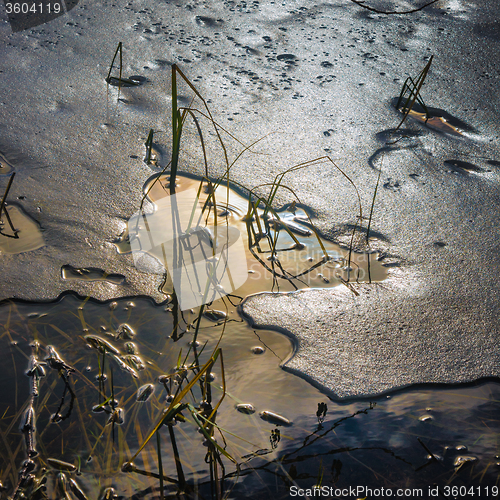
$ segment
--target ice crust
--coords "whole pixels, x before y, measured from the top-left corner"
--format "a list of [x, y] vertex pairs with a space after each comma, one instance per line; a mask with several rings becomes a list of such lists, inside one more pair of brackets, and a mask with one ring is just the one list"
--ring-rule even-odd
[[296, 342], [296, 354], [284, 364], [286, 369], [306, 377], [317, 386], [327, 389], [335, 398], [369, 397], [414, 384], [433, 383], [455, 383], [468, 382], [485, 377], [500, 376], [500, 358], [497, 317], [488, 300], [479, 304], [472, 298], [460, 305], [446, 297], [425, 293], [422, 297], [404, 289], [400, 280], [392, 279], [385, 283], [371, 286], [363, 285], [359, 287], [360, 296], [356, 297], [345, 287], [326, 290], [313, 290], [280, 295], [266, 294], [249, 297], [244, 305], [244, 312], [253, 318], [254, 324], [262, 327], [280, 325]]

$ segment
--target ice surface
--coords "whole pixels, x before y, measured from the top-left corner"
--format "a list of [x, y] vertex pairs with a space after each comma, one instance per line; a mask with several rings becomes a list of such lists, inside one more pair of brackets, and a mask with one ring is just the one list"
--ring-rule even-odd
[[358, 290], [361, 296], [355, 297], [346, 287], [285, 294], [264, 294], [248, 298], [244, 305], [244, 311], [260, 326], [279, 325], [292, 334], [297, 343], [296, 353], [285, 365], [288, 370], [304, 375], [319, 387], [327, 387], [335, 397], [342, 398], [377, 395], [395, 388], [422, 383], [459, 383], [490, 376], [500, 376], [500, 355], [496, 313], [492, 309], [489, 300], [479, 304], [472, 298], [461, 298], [466, 302], [461, 304], [440, 295], [415, 292], [406, 280], [394, 278], [386, 282], [370, 286], [362, 285]]
[[[1, 256], [0, 296], [40, 300], [52, 299], [68, 288], [101, 299], [144, 293], [160, 301], [161, 276], [135, 270], [131, 254], [119, 254], [112, 242], [123, 232], [127, 219], [139, 208], [143, 184], [153, 171], [142, 162], [148, 130], [155, 129], [155, 152], [160, 166], [169, 161], [170, 96], [169, 91], [170, 65], [176, 61], [211, 105], [216, 119], [247, 145], [270, 133], [255, 149], [268, 155], [245, 154], [233, 169], [234, 179], [249, 187], [272, 180], [279, 170], [329, 153], [359, 187], [364, 211], [368, 215], [379, 168], [383, 168], [372, 225], [374, 249], [383, 250], [388, 262], [400, 263], [386, 284], [360, 287], [360, 298], [343, 289], [249, 298], [243, 309], [259, 324], [270, 324], [286, 329], [298, 338], [297, 355], [287, 365], [343, 397], [380, 392], [411, 383], [463, 381], [498, 374], [499, 247], [499, 111], [497, 54], [500, 37], [492, 19], [498, 18], [498, 4], [492, 0], [472, 5], [444, 0], [414, 15], [389, 17], [366, 11], [347, 0], [331, 3], [297, 1], [248, 3], [235, 1], [171, 3], [138, 0], [119, 7], [111, 1], [81, 3], [64, 16], [36, 28], [13, 34], [6, 20], [0, 22], [2, 89], [0, 100], [0, 149], [3, 163], [17, 172], [10, 195], [41, 228], [45, 246], [29, 252]], [[318, 226], [329, 238], [346, 244], [357, 214], [356, 197], [348, 182], [334, 169], [324, 163], [290, 176], [287, 182], [316, 214]], [[458, 136], [408, 119], [399, 134], [390, 134], [402, 116], [391, 105], [407, 76], [417, 75], [432, 53], [435, 57], [422, 93], [426, 103], [460, 120], [473, 130]], [[144, 76], [141, 86], [122, 88], [117, 104], [117, 88], [104, 83], [118, 41], [124, 43], [124, 77]], [[204, 168], [194, 127], [188, 126], [183, 141], [182, 171], [201, 174]], [[63, 280], [61, 267], [92, 268], [126, 277], [122, 285], [103, 281]], [[224, 166], [207, 133], [212, 175], [222, 174]], [[460, 161], [478, 166], [464, 175], [450, 168], [449, 163]], [[190, 103], [190, 89], [182, 88], [184, 105]], [[5, 188], [7, 176], [1, 175], [0, 190]]]

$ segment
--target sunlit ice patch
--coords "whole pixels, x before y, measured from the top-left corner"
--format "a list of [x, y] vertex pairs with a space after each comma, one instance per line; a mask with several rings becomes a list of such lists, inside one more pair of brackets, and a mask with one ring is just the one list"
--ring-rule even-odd
[[136, 268], [145, 271], [141, 262], [145, 254], [152, 256], [169, 272], [181, 310], [187, 310], [213, 301], [229, 294], [243, 285], [248, 277], [246, 254], [240, 231], [235, 227], [227, 225], [208, 225], [206, 210], [195, 189], [188, 189], [156, 200], [154, 213], [137, 212], [129, 219], [128, 224], [132, 254]]

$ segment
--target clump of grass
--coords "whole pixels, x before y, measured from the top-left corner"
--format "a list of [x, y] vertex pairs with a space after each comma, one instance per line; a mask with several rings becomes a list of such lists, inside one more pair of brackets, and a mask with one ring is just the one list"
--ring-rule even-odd
[[[151, 189], [165, 171], [170, 168], [168, 188], [170, 194], [175, 194], [175, 183], [178, 171], [181, 151], [181, 139], [187, 116], [191, 117], [196, 127], [205, 166], [205, 175], [202, 179], [194, 205], [198, 204], [203, 182], [208, 184], [207, 190], [209, 195], [203, 207], [204, 216], [207, 217], [213, 214], [213, 225], [218, 229], [216, 189], [223, 183], [229, 188], [230, 182], [248, 193], [248, 212], [246, 217], [249, 249], [254, 257], [272, 276], [277, 285], [279, 279], [285, 279], [297, 288], [293, 282], [302, 278], [330, 260], [330, 259], [316, 229], [308, 214], [308, 222], [323, 253], [322, 260], [299, 274], [290, 274], [283, 268], [277, 257], [279, 236], [281, 229], [293, 241], [296, 249], [302, 249], [303, 245], [282, 219], [274, 206], [278, 190], [285, 191], [292, 195], [294, 204], [301, 203], [295, 191], [283, 183], [285, 175], [324, 162], [333, 166], [354, 188], [359, 208], [351, 239], [348, 268], [350, 269], [355, 234], [363, 220], [363, 213], [360, 194], [353, 180], [329, 157], [325, 156], [298, 164], [277, 175], [272, 183], [265, 183], [250, 189], [230, 178], [230, 170], [243, 154], [259, 142], [262, 138], [247, 147], [215, 121], [206, 102], [196, 88], [178, 67], [174, 64], [172, 68], [171, 83], [172, 105], [172, 158], [149, 188]], [[200, 119], [205, 119], [213, 129], [225, 160], [225, 172], [213, 182], [209, 176], [207, 154]], [[180, 78], [195, 94], [189, 107], [178, 107], [178, 84]], [[230, 161], [227, 148], [221, 134], [227, 135], [243, 147], [234, 160]], [[260, 244], [262, 239], [267, 240], [272, 258], [269, 265], [258, 255], [262, 250]], [[336, 277], [356, 294], [352, 285], [346, 285], [350, 280], [349, 272], [345, 281], [340, 275]], [[146, 143], [147, 160], [152, 141], [152, 130]], [[195, 99], [199, 99], [202, 104], [201, 110], [191, 106]], [[264, 189], [268, 190], [268, 195], [257, 195]], [[148, 193], [144, 194], [140, 209], [141, 210]]]
[[[297, 274], [292, 275], [285, 270], [277, 257], [279, 234], [282, 228], [287, 234], [293, 241], [297, 250], [304, 247], [287, 225], [280, 217], [277, 211], [272, 207], [279, 189], [289, 192], [294, 198], [292, 204], [303, 204], [293, 189], [283, 184], [283, 180], [286, 174], [317, 164], [324, 163], [332, 165], [341, 175], [345, 177], [355, 190], [359, 209], [358, 219], [362, 220], [362, 208], [360, 194], [352, 179], [329, 157], [325, 156], [296, 165], [277, 175], [272, 183], [265, 183], [250, 189], [248, 200], [248, 211], [245, 219], [246, 223], [250, 251], [254, 257], [267, 271], [271, 272], [273, 279], [281, 278], [286, 280], [297, 288], [293, 280], [299, 280], [325, 264], [331, 259], [326, 250], [317, 230], [310, 217], [306, 212], [309, 224], [323, 253], [322, 259], [305, 270]], [[270, 266], [257, 255], [263, 252], [259, 244], [262, 239], [266, 239], [272, 255]], [[258, 190], [266, 187], [270, 188], [268, 196], [261, 196], [257, 194]], [[262, 205], [263, 215], [259, 215], [257, 208]], [[242, 185], [232, 180], [233, 184], [243, 187]], [[348, 283], [339, 276], [340, 281], [346, 284]], [[347, 286], [355, 293], [353, 286]]]
[[401, 121], [395, 130], [397, 131], [402, 125], [410, 113], [415, 103], [418, 102], [426, 112], [426, 120], [430, 118], [428, 110], [420, 94], [421, 89], [428, 73], [433, 59], [433, 54], [426, 65], [415, 80], [409, 77], [405, 80], [399, 97], [396, 106], [398, 110], [404, 101], [404, 105], [400, 108], [404, 115]]
[[[226, 449], [223, 429], [219, 427], [216, 420], [217, 412], [226, 394], [224, 367], [222, 351], [217, 345], [208, 360], [203, 365], [200, 361], [203, 349], [198, 353], [196, 342], [205, 305], [199, 307], [197, 320], [192, 323], [194, 330], [193, 341], [188, 352], [184, 357], [179, 353], [176, 372], [164, 377], [176, 380], [177, 388], [172, 392], [173, 383], [163, 382], [168, 394], [168, 404], [145, 438], [138, 434], [141, 444], [125, 456], [130, 457], [123, 465], [122, 470], [160, 479], [160, 498], [164, 495], [165, 482], [176, 485], [181, 492], [190, 490], [181, 454], [183, 448], [178, 446], [175, 424], [189, 421], [197, 427], [204, 437], [207, 451], [205, 460], [209, 467], [214, 497], [218, 499], [224, 496], [225, 461], [232, 463], [238, 472], [240, 466], [235, 459]], [[208, 196], [203, 208], [203, 215], [205, 222], [212, 215], [216, 230], [219, 222], [217, 211], [221, 204], [216, 195], [216, 189], [223, 183], [229, 188], [231, 168], [245, 152], [250, 151], [257, 141], [248, 146], [237, 139], [215, 121], [206, 102], [195, 87], [177, 66], [172, 65], [172, 160], [163, 170], [154, 182], [169, 168], [170, 176], [167, 190], [175, 195], [175, 184], [180, 162], [181, 140], [187, 118], [191, 118], [196, 128], [205, 164], [205, 175], [201, 180], [206, 181]], [[301, 201], [295, 191], [283, 183], [286, 175], [317, 164], [324, 163], [334, 167], [350, 184], [354, 189], [358, 204], [357, 225], [362, 223], [363, 213], [360, 194], [353, 180], [327, 155], [316, 159], [298, 164], [277, 175], [273, 181], [250, 189], [234, 181], [230, 181], [248, 193], [248, 212], [246, 220], [250, 251], [261, 264], [272, 272], [274, 279], [299, 280], [313, 269], [325, 264], [330, 258], [310, 217], [308, 221], [323, 252], [321, 260], [305, 272], [295, 275], [288, 273], [277, 259], [268, 264], [259, 256], [261, 240], [266, 239], [273, 256], [279, 249], [279, 234], [282, 229], [294, 242], [297, 249], [302, 244], [274, 207], [280, 189], [293, 197], [293, 204], [300, 205]], [[222, 150], [225, 163], [224, 174], [214, 181], [209, 177], [207, 152], [201, 122], [208, 121]], [[191, 89], [202, 104], [201, 109], [178, 106], [178, 80], [182, 80]], [[168, 430], [168, 442], [174, 459], [176, 478], [164, 475], [165, 463], [162, 456], [162, 447], [167, 446], [161, 432]], [[174, 321], [170, 338], [176, 341], [184, 334], [178, 332], [183, 313], [179, 310], [175, 289], [172, 294], [172, 312]], [[222, 375], [222, 393], [218, 400], [212, 401], [212, 386], [209, 375], [216, 362]], [[149, 464], [140, 469], [133, 462], [150, 444], [155, 446], [150, 450], [151, 464], [157, 464], [158, 472], [151, 472]], [[230, 160], [227, 148], [223, 139], [224, 133], [243, 147], [235, 159]], [[150, 161], [154, 133], [151, 128], [146, 141], [146, 162]], [[122, 81], [121, 67], [122, 61], [121, 44], [115, 52], [108, 76], [109, 80], [116, 57], [120, 56], [120, 69], [119, 82]], [[99, 406], [103, 407], [114, 399], [114, 389], [109, 399], [105, 397], [104, 392]], [[106, 354], [116, 360], [117, 356], [103, 348], [103, 359]], [[198, 203], [202, 189], [201, 181], [194, 204]], [[190, 366], [186, 365], [190, 353], [194, 358]], [[353, 292], [357, 293], [351, 284], [341, 279]], [[215, 433], [221, 436], [222, 443], [217, 442]], [[191, 217], [190, 227], [198, 222]], [[103, 373], [104, 359], [99, 371]], [[142, 209], [146, 197], [146, 193], [141, 204]]]
[[[177, 480], [167, 479], [177, 483], [181, 491], [187, 492], [189, 487], [186, 481], [181, 458], [177, 444], [174, 427], [177, 422], [187, 422], [183, 412], [188, 411], [191, 415], [194, 423], [205, 438], [208, 451], [205, 461], [210, 464], [210, 473], [213, 478], [217, 499], [222, 498], [220, 481], [217, 464], [223, 467], [221, 456], [228, 459], [238, 467], [236, 460], [215, 440], [214, 433], [216, 429], [222, 434], [216, 423], [216, 414], [226, 394], [225, 376], [222, 350], [217, 346], [206, 363], [200, 367], [199, 362], [199, 356], [195, 354], [195, 360], [189, 368], [183, 366], [179, 367], [179, 372], [172, 374], [177, 379], [177, 389], [164, 413], [144, 440], [135, 453], [122, 467], [123, 472], [139, 472], [133, 463], [149, 442], [156, 436], [156, 443], [158, 460], [161, 494], [163, 498], [163, 474], [162, 470], [160, 432], [163, 427], [167, 427], [174, 457], [177, 474]], [[213, 407], [209, 376], [217, 360], [220, 360], [220, 365], [222, 384], [222, 394], [218, 402]], [[201, 404], [193, 404], [187, 401], [188, 396], [192, 395], [198, 384], [201, 395]], [[193, 373], [194, 377], [189, 381], [189, 372]], [[183, 382], [187, 383], [183, 388]]]

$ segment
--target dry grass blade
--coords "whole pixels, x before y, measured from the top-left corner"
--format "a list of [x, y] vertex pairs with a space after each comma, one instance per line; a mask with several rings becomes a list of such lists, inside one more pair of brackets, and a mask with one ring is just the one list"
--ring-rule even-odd
[[[177, 482], [181, 491], [189, 490], [184, 473], [172, 423], [173, 419], [186, 421], [181, 412], [186, 409], [191, 413], [194, 422], [206, 438], [208, 444], [210, 459], [211, 474], [215, 472], [216, 491], [220, 491], [219, 476], [217, 469], [217, 463], [223, 472], [224, 478], [224, 466], [221, 461], [221, 455], [227, 458], [238, 467], [236, 460], [221, 446], [215, 440], [213, 436], [214, 429], [218, 428], [225, 443], [222, 433], [215, 422], [217, 412], [226, 393], [224, 364], [221, 349], [217, 346], [206, 363], [196, 372], [199, 354], [195, 353], [195, 359], [190, 368], [196, 375], [181, 391], [181, 385], [166, 411], [152, 430], [144, 440], [133, 457], [121, 467], [124, 472], [138, 472], [132, 461], [143, 451], [146, 445], [156, 433], [157, 439], [157, 451], [161, 494], [163, 498], [163, 481], [165, 477], [163, 473], [159, 432], [162, 425], [166, 425], [169, 433], [178, 478]], [[222, 384], [222, 395], [212, 410], [211, 403], [211, 387], [208, 382], [208, 376], [219, 357], [220, 361]], [[188, 394], [194, 395], [192, 390], [199, 381], [202, 394], [202, 398], [209, 404], [209, 408], [205, 407], [196, 408], [191, 404], [183, 401]], [[180, 352], [177, 364], [180, 365], [182, 356]], [[199, 317], [201, 317], [203, 309], [201, 307]], [[218, 494], [216, 498], [223, 498]]]
[[[429, 449], [419, 437], [417, 437], [417, 440], [429, 455], [431, 458], [432, 462], [439, 463], [443, 468], [443, 465], [430, 449]], [[423, 468], [428, 465], [429, 465], [429, 462], [425, 464], [417, 469], [418, 470]]]
[[[424, 103], [419, 94], [427, 75], [433, 60], [433, 56], [431, 56], [428, 62], [417, 78], [415, 82], [410, 77], [405, 81], [396, 106], [398, 110], [407, 90], [409, 90], [409, 94], [402, 109], [404, 115], [401, 121], [395, 130], [398, 130], [402, 125], [411, 111], [416, 101], [418, 101], [424, 108], [428, 118], [428, 113]], [[410, 82], [411, 86], [407, 83]]]
[[351, 265], [352, 254], [354, 243], [354, 239], [356, 231], [358, 225], [358, 221], [356, 221], [352, 231], [350, 243], [349, 247], [348, 262], [348, 277], [347, 281], [351, 280], [350, 279]]
[[113, 68], [116, 57], [119, 53], [120, 57], [120, 63], [119, 78], [121, 82], [122, 72], [122, 42], [119, 42], [114, 54], [108, 73], [106, 80], [109, 83], [110, 78]]
[[377, 180], [371, 205], [369, 219], [367, 227], [366, 236], [366, 242], [368, 254], [367, 264], [368, 272], [369, 283], [372, 283], [371, 276], [371, 264], [369, 252], [369, 241], [371, 225], [374, 209], [375, 202], [379, 185], [381, 175], [382, 171], [382, 166], [381, 166]]
[[279, 175], [279, 177], [283, 177], [287, 173], [291, 172], [326, 161], [330, 162], [333, 166], [351, 185], [355, 190], [358, 202], [359, 210], [359, 218], [362, 219], [362, 207], [360, 194], [358, 189], [354, 182], [329, 156], [323, 156], [318, 158], [301, 163], [296, 165]]
[[170, 181], [169, 188], [170, 194], [174, 194], [175, 190], [175, 182], [177, 171], [179, 151], [181, 131], [182, 131], [182, 120], [178, 124], [179, 116], [177, 101], [177, 67], [174, 63], [172, 66], [171, 86], [172, 96], [172, 154], [170, 174]]
[[[196, 127], [202, 149], [206, 175], [206, 179], [210, 183], [208, 176], [208, 164], [204, 138], [199, 122], [194, 113], [196, 112], [211, 123], [215, 131], [219, 143], [223, 151], [226, 165], [224, 174], [214, 183], [213, 187], [214, 191], [220, 184], [222, 180], [226, 177], [229, 183], [229, 171], [242, 155], [265, 137], [259, 139], [247, 146], [214, 120], [207, 103], [191, 82], [177, 66], [173, 64], [172, 69], [171, 91], [172, 97], [172, 159], [163, 169], [144, 195], [141, 201], [140, 210], [142, 210], [144, 203], [149, 192], [154, 186], [161, 176], [170, 168], [170, 175], [169, 190], [172, 195], [175, 191], [175, 180], [178, 168], [180, 149], [180, 142], [184, 123], [188, 114], [192, 117]], [[178, 96], [177, 83], [177, 74], [182, 78], [195, 94], [189, 107], [185, 108], [179, 108], [177, 100]], [[229, 162], [227, 151], [221, 136], [219, 132], [223, 132], [239, 144], [243, 146], [243, 150], [239, 153], [233, 161]], [[206, 112], [191, 107], [192, 103], [197, 96], [202, 102]]]
[[7, 470], [2, 471], [3, 475], [9, 474], [10, 479], [12, 484], [15, 484], [17, 473], [17, 469], [16, 458], [20, 453], [22, 447], [22, 443], [20, 440], [15, 450], [13, 450], [8, 440], [8, 437], [14, 427], [20, 420], [27, 407], [23, 406], [17, 411], [17, 413], [10, 418], [11, 420], [9, 427], [0, 433], [0, 438], [3, 442], [4, 448], [7, 452], [4, 451], [4, 458], [8, 460]]
[[122, 68], [123, 64], [122, 55], [122, 42], [119, 42], [116, 50], [113, 57], [106, 79], [107, 86], [108, 92], [109, 90], [109, 85], [111, 81], [111, 72], [112, 72], [115, 60], [119, 52], [120, 60], [119, 78], [118, 85], [118, 99], [116, 99], [119, 100], [122, 80]]
[[369, 219], [367, 227], [366, 236], [366, 242], [368, 245], [369, 241], [370, 231], [373, 214], [375, 202], [379, 185], [381, 175], [382, 171], [382, 166], [379, 171], [379, 174], [377, 180], [376, 186], [375, 188], [371, 206], [370, 211]]
[[[226, 147], [220, 133], [222, 131], [227, 134], [233, 139], [245, 148], [244, 151], [250, 148], [240, 141], [217, 123], [214, 119], [206, 101], [191, 82], [178, 67], [175, 63], [172, 67], [171, 91], [172, 95], [172, 152], [170, 184], [169, 188], [172, 195], [175, 191], [175, 177], [177, 173], [180, 148], [180, 142], [183, 124], [188, 111], [194, 119], [194, 111], [207, 119], [212, 125], [224, 156], [227, 175], [234, 162], [230, 163]], [[183, 80], [200, 100], [206, 113], [190, 107], [186, 108], [179, 108], [177, 101], [178, 92], [177, 87], [177, 75]], [[208, 170], [206, 160], [204, 144], [199, 125], [195, 119], [195, 124], [199, 133], [205, 159], [206, 170]]]
[[182, 466], [175, 436], [174, 430], [172, 426], [167, 424], [169, 435], [174, 456], [175, 464], [180, 488], [184, 489], [186, 484], [184, 473]]
[[160, 492], [160, 500], [164, 500], [164, 492], [163, 471], [162, 459], [161, 450], [161, 437], [159, 432], [157, 431], [156, 436], [157, 434], [157, 445], [158, 467], [159, 472]]
[[200, 140], [200, 144], [202, 149], [203, 156], [205, 168], [205, 174], [208, 180], [208, 164], [205, 145], [205, 141], [204, 140], [202, 131], [198, 120], [194, 114], [193, 110], [191, 109], [190, 109], [185, 110], [189, 113], [193, 120], [197, 129], [197, 132]]
[[353, 287], [352, 283], [349, 282], [345, 280], [340, 276], [336, 277], [356, 296], [358, 296], [360, 295], [358, 291]]
[[[249, 145], [244, 147], [238, 154], [230, 165], [229, 165], [224, 173], [214, 184], [216, 189], [220, 184], [224, 178], [229, 179], [229, 171], [244, 153], [249, 150], [254, 146], [273, 133], [272, 132], [260, 138], [255, 141]], [[231, 138], [235, 139], [238, 143], [243, 144], [230, 134]], [[253, 154], [261, 154], [265, 155], [267, 153], [260, 153], [252, 151]], [[223, 128], [219, 126], [220, 129], [227, 133]]]

